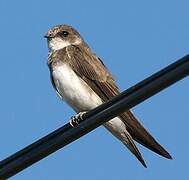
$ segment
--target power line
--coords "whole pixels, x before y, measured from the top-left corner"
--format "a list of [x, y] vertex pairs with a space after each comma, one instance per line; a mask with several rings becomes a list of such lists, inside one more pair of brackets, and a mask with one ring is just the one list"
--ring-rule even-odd
[[65, 125], [46, 136], [42, 138], [0, 162], [0, 179], [6, 179], [12, 176], [35, 163], [68, 144], [72, 142], [103, 124], [109, 120], [117, 116], [121, 113], [133, 107], [142, 102], [148, 98], [154, 95], [171, 85], [185, 77], [189, 74], [189, 54], [179, 60], [156, 73], [135, 85], [120, 94], [111, 100], [105, 103], [90, 111], [83, 115], [83, 121], [77, 126], [73, 128], [69, 123]]

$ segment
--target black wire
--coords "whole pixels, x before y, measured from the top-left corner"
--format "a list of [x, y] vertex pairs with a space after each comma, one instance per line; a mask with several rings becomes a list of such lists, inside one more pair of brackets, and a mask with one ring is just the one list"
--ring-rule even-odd
[[181, 59], [158, 72], [125, 91], [116, 97], [92, 110], [83, 115], [84, 120], [76, 127], [72, 128], [69, 123], [65, 125], [46, 136], [37, 141], [0, 162], [0, 179], [5, 179], [10, 177], [21, 171], [29, 166], [61, 148], [77, 139], [86, 134], [107, 121], [115, 117], [122, 112], [127, 110], [131, 108], [157, 93], [174, 83], [183, 78], [189, 75], [189, 54]]

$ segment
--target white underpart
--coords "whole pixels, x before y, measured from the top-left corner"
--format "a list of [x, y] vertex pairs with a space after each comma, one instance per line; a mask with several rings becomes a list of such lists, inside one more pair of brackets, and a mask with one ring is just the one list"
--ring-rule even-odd
[[56, 38], [52, 38], [49, 42], [49, 49], [53, 50], [53, 51], [61, 49], [70, 45], [69, 41], [65, 41], [59, 37], [54, 37]]
[[[102, 102], [99, 96], [86, 84], [84, 80], [83, 80], [78, 76], [75, 73], [70, 67], [69, 65], [65, 64], [60, 64], [54, 67], [53, 68], [52, 73], [54, 81], [55, 84], [59, 94], [76, 112], [88, 111], [102, 104]], [[104, 126], [113, 134], [125, 144], [127, 143], [126, 133], [126, 128], [124, 123], [117, 117], [104, 124], [106, 125]]]
[[[62, 39], [59, 37], [55, 37], [53, 38], [50, 40], [49, 40], [48, 44], [49, 42], [49, 49], [55, 51], [55, 50], [59, 50], [68, 46], [71, 45], [71, 43], [68, 41], [66, 41]], [[81, 39], [77, 38], [79, 39], [76, 39], [76, 41], [72, 43], [73, 45], [77, 45], [77, 44], [81, 43]]]

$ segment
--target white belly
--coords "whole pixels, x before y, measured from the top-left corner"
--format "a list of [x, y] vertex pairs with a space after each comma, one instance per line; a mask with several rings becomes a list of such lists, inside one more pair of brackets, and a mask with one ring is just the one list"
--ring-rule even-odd
[[87, 111], [92, 109], [101, 104], [102, 104], [102, 102], [98, 95], [86, 84], [84, 80], [83, 80], [78, 76], [76, 74], [70, 67], [70, 66], [66, 64], [61, 64], [63, 65], [58, 65], [54, 67], [52, 73], [54, 81], [55, 84], [58, 91], [58, 92], [61, 96], [68, 104], [72, 106], [73, 109], [78, 112], [83, 111]]
[[[78, 76], [76, 74], [67, 64], [64, 64], [53, 67], [52, 73], [53, 79], [59, 94], [76, 112], [87, 111], [88, 111], [102, 104], [102, 101], [98, 95], [86, 84], [84, 80], [83, 80]], [[118, 138], [123, 141], [125, 137], [124, 133], [126, 130], [125, 124], [117, 117], [104, 124], [106, 125], [104, 126], [113, 134]]]

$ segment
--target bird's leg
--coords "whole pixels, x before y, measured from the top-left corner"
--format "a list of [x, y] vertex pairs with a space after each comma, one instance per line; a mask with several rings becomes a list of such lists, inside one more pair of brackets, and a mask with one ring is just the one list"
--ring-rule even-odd
[[77, 114], [76, 115], [71, 117], [70, 121], [69, 121], [71, 126], [74, 127], [78, 125], [79, 125], [80, 122], [83, 121], [83, 114], [87, 113], [84, 111], [85, 112], [81, 112]]

